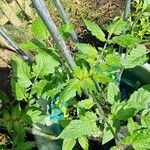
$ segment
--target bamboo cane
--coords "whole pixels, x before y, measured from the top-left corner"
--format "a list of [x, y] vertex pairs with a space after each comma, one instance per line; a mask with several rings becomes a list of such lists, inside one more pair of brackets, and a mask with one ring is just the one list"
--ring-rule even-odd
[[61, 53], [62, 53], [65, 58], [72, 69], [73, 68], [76, 66], [75, 62], [72, 57], [69, 51], [69, 50], [66, 45], [64, 40], [61, 36], [55, 24], [52, 19], [50, 14], [47, 8], [46, 8], [44, 0], [32, 0], [34, 6], [37, 12], [47, 27], [52, 36], [59, 48], [60, 52]]
[[16, 51], [23, 59], [24, 60], [30, 62], [30, 60], [28, 56], [19, 48], [15, 42], [16, 41], [13, 41], [9, 35], [8, 36], [6, 32], [5, 34], [5, 32], [0, 26], [0, 35], [5, 39], [7, 43], [11, 45], [14, 49], [15, 51], [16, 49]]
[[[53, 0], [53, 2], [57, 9], [64, 23], [67, 24], [70, 22], [66, 14], [63, 6], [61, 2], [61, 0]], [[78, 42], [78, 40], [77, 35], [75, 31], [72, 31], [71, 33], [71, 37], [74, 42]]]

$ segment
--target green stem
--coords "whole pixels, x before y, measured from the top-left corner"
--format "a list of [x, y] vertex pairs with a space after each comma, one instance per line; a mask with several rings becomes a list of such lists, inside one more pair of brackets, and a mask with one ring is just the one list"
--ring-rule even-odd
[[122, 149], [123, 149], [120, 138], [118, 137], [114, 130], [111, 126], [109, 122], [108, 122], [104, 112], [101, 106], [91, 91], [90, 94], [92, 96], [93, 100], [94, 101], [96, 105], [100, 116], [104, 121], [107, 125], [110, 130], [116, 141], [116, 145], [117, 145]]
[[56, 137], [52, 135], [46, 134], [48, 133], [41, 132], [41, 131], [34, 128], [30, 129], [31, 128], [26, 128], [26, 131], [33, 134], [34, 135], [36, 135], [44, 137], [49, 139], [50, 140], [58, 140], [58, 137]]

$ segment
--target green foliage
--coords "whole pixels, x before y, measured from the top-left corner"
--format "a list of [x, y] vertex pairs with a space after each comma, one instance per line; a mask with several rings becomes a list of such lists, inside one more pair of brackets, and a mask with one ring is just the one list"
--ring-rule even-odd
[[31, 76], [30, 68], [28, 64], [26, 63], [20, 58], [16, 56], [15, 55], [12, 59], [13, 75], [13, 77], [16, 77], [19, 83], [19, 85], [26, 88], [30, 86], [31, 84], [30, 78]]
[[90, 46], [92, 45], [81, 43], [77, 43], [76, 46], [81, 52], [82, 57], [86, 60], [92, 64], [97, 57], [98, 53], [95, 47]]
[[127, 59], [126, 68], [132, 68], [136, 66], [141, 65], [148, 61], [148, 59], [147, 52], [148, 54], [146, 47], [143, 45], [138, 45], [136, 48], [131, 51], [130, 55], [127, 56]]
[[107, 25], [107, 30], [110, 35], [115, 34], [116, 35], [120, 35], [124, 30], [125, 32], [127, 23], [121, 18], [116, 20], [115, 21], [108, 26]]
[[68, 138], [63, 140], [63, 145], [62, 150], [72, 150], [76, 143], [76, 140], [72, 138]]
[[80, 137], [87, 136], [91, 136], [93, 135], [98, 136], [100, 135], [100, 131], [96, 125], [96, 122], [95, 121], [97, 120], [93, 119], [91, 121], [89, 114], [87, 114], [80, 119], [82, 120], [72, 120], [67, 127], [63, 130], [59, 136], [59, 138], [66, 139], [70, 138], [75, 139], [82, 138]]
[[86, 136], [84, 136], [80, 138], [79, 137], [78, 141], [81, 146], [84, 150], [88, 150], [89, 144], [88, 145], [88, 140]]
[[100, 27], [96, 24], [88, 20], [84, 20], [84, 22], [88, 30], [91, 31], [91, 34], [101, 41], [106, 41], [104, 32], [102, 31]]
[[40, 39], [43, 40], [48, 39], [50, 35], [49, 31], [48, 30], [45, 25], [41, 19], [36, 19], [38, 20], [34, 20], [32, 23], [32, 32], [34, 35], [35, 36]]
[[123, 35], [117, 36], [112, 39], [112, 43], [115, 43], [123, 47], [128, 48], [134, 48], [138, 42], [139, 44], [140, 42], [140, 40], [138, 38], [131, 35], [125, 34], [127, 35]]
[[41, 52], [36, 56], [35, 61], [36, 59], [36, 64], [33, 65], [33, 72], [34, 76], [43, 78], [43, 76], [45, 76], [51, 73], [54, 73], [55, 69], [55, 67], [58, 67], [59, 63], [59, 61], [55, 55], [53, 57], [53, 53], [50, 53], [50, 54], [46, 52]]
[[118, 97], [119, 89], [117, 85], [116, 87], [116, 84], [112, 82], [111, 81], [108, 85], [107, 96], [107, 101], [111, 104], [113, 104], [116, 99], [117, 95]]
[[[51, 44], [50, 35], [42, 20], [35, 20], [32, 24], [32, 31], [34, 35], [34, 39], [20, 44], [20, 47], [29, 51], [34, 52], [34, 56], [33, 61], [29, 64], [17, 56], [13, 57], [11, 62], [12, 66], [12, 72], [11, 85], [13, 93], [11, 101], [3, 92], [0, 92], [0, 102], [2, 106], [0, 124], [3, 124], [11, 136], [14, 150], [24, 149], [27, 150], [35, 147], [35, 142], [26, 141], [26, 130], [35, 133], [34, 126], [38, 125], [50, 128], [55, 123], [59, 125], [64, 130], [56, 135], [57, 137], [49, 135], [49, 132], [38, 131], [37, 133], [50, 139], [59, 139], [63, 140], [62, 150], [72, 150], [76, 145], [77, 141], [84, 150], [88, 150], [89, 146], [89, 139], [97, 138], [104, 144], [114, 138], [117, 144], [116, 146], [110, 149], [119, 149], [117, 145], [125, 147], [131, 144], [134, 149], [147, 149], [150, 143], [149, 134], [150, 111], [148, 106], [150, 101], [150, 85], [143, 86], [133, 91], [129, 98], [125, 100], [121, 100], [122, 92], [119, 87], [122, 73], [124, 69], [131, 68], [142, 65], [148, 61], [148, 49], [141, 43], [144, 43], [149, 32], [149, 22], [148, 18], [149, 6], [149, 1], [140, 2], [135, 0], [139, 7], [127, 23], [121, 17], [114, 20], [111, 24], [107, 26], [106, 31], [104, 31], [96, 24], [88, 20], [84, 20], [85, 25], [92, 35], [96, 37], [101, 43], [101, 47], [94, 47], [87, 43], [74, 43], [75, 46], [78, 51], [73, 56], [78, 67], [70, 68], [63, 56], [60, 52], [56, 44]], [[60, 28], [61, 35], [67, 40], [74, 28], [72, 22]], [[128, 132], [120, 138], [120, 130], [124, 120], [127, 124]], [[119, 45], [124, 48], [125, 55], [119, 55], [118, 50]], [[140, 116], [141, 122], [135, 121], [132, 119], [138, 115]], [[138, 16], [142, 17], [136, 21]]]
[[82, 101], [78, 102], [77, 106], [80, 108], [91, 109], [93, 107], [94, 103], [92, 98], [90, 99], [80, 100]]

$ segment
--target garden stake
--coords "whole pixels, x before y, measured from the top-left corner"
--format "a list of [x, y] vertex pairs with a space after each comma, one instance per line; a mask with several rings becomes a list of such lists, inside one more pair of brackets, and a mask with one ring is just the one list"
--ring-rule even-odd
[[[123, 20], [126, 21], [127, 21], [131, 12], [131, 0], [126, 0], [125, 8], [124, 13]], [[123, 49], [120, 45], [119, 47], [119, 51], [120, 55], [123, 53]], [[127, 32], [125, 31], [123, 34], [124, 34]]]
[[[53, 2], [55, 5], [64, 23], [67, 24], [70, 22], [66, 14], [63, 6], [61, 2], [61, 0], [53, 0]], [[75, 43], [78, 42], [78, 40], [77, 35], [75, 31], [72, 31], [71, 33], [71, 37], [74, 43], [75, 41]]]
[[23, 59], [24, 60], [29, 62], [30, 64], [31, 62], [28, 56], [19, 48], [15, 42], [15, 41], [12, 40], [10, 36], [9, 38], [9, 34], [8, 36], [6, 32], [5, 34], [5, 30], [4, 32], [0, 26], [0, 35], [5, 39], [7, 43], [11, 45], [14, 49], [15, 51], [16, 49], [16, 51]]
[[73, 59], [69, 51], [69, 50], [66, 45], [64, 40], [60, 35], [58, 30], [54, 22], [53, 21], [49, 12], [45, 5], [44, 0], [32, 0], [33, 4], [37, 11], [39, 15], [47, 27], [53, 38], [57, 44], [61, 53], [62, 53], [65, 58], [70, 66], [72, 68], [76, 67], [75, 61]]

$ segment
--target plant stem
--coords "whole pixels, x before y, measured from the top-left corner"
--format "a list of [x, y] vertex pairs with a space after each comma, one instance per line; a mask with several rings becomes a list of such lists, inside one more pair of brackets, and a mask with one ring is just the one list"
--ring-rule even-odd
[[123, 149], [122, 147], [120, 138], [118, 137], [114, 130], [111, 126], [109, 122], [108, 122], [104, 112], [101, 106], [97, 100], [92, 92], [90, 92], [91, 97], [92, 95], [93, 100], [95, 103], [98, 109], [98, 111], [100, 116], [104, 121], [107, 125], [110, 130], [116, 141], [116, 145], [117, 145]]
[[54, 40], [57, 44], [59, 48], [60, 52], [61, 53], [62, 53], [65, 58], [70, 66], [72, 68], [73, 68], [77, 65], [76, 64], [71, 55], [68, 48], [67, 47], [64, 40], [61, 36], [54, 22], [53, 21], [49, 12], [45, 5], [44, 0], [32, 0], [33, 4], [37, 11], [39, 15], [47, 27], [52, 36]]
[[33, 134], [34, 135], [42, 136], [43, 137], [47, 138], [51, 140], [57, 140], [58, 138], [52, 135], [47, 134], [43, 132], [41, 132], [41, 131], [34, 128], [30, 129], [31, 128], [26, 128], [26, 131]]

